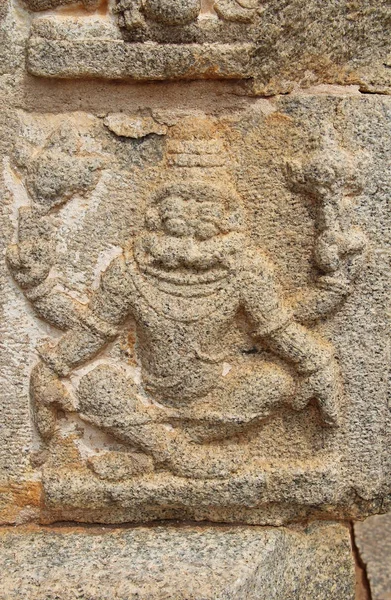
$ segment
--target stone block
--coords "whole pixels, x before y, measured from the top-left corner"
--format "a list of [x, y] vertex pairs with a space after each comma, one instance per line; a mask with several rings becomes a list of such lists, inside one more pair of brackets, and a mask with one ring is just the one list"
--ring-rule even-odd
[[0, 529], [0, 565], [2, 576], [0, 596], [2, 600], [72, 600], [86, 598], [93, 600], [134, 600], [141, 598], [151, 600], [283, 600], [354, 600], [354, 574], [348, 529], [342, 525], [315, 524], [306, 529], [282, 529], [251, 527], [216, 527], [172, 526], [113, 530], [93, 527], [85, 530], [65, 527], [36, 530], [30, 528]]
[[382, 515], [377, 515], [370, 517], [364, 521], [356, 523], [354, 527], [355, 539], [361, 559], [365, 566], [370, 588], [372, 600], [389, 600], [391, 597], [391, 515], [389, 513]]
[[86, 0], [71, 8], [72, 0], [25, 0], [12, 13], [15, 30], [22, 33], [27, 54], [27, 70], [35, 76], [54, 78], [88, 78], [149, 80], [242, 79], [251, 93], [265, 95], [290, 92], [294, 89], [319, 84], [357, 85], [366, 92], [390, 93], [390, 68], [389, 9], [388, 0], [361, 0], [351, 3], [298, 0], [289, 1], [273, 0], [220, 0], [189, 3], [159, 0], [118, 0], [108, 3]]
[[245, 100], [240, 108], [221, 108], [221, 95], [209, 101], [209, 109], [163, 106], [158, 89], [141, 108], [105, 113], [72, 110], [56, 114], [18, 110], [9, 124], [11, 142], [4, 150], [4, 343], [2, 366], [5, 381], [1, 440], [3, 523], [26, 520], [119, 523], [171, 518], [281, 525], [302, 518], [353, 518], [375, 513], [388, 504], [390, 464], [386, 374], [388, 366], [389, 323], [387, 310], [389, 287], [390, 101], [387, 97], [329, 94], [296, 95], [272, 100]]

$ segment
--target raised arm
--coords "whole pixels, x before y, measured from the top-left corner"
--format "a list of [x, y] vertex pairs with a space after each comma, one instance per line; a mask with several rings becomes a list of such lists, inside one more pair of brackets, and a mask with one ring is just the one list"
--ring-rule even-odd
[[50, 221], [47, 217], [39, 217], [27, 208], [22, 208], [19, 215], [19, 243], [9, 246], [7, 253], [7, 260], [14, 279], [19, 285], [39, 316], [57, 328], [66, 332], [55, 346], [47, 344], [37, 350], [45, 363], [60, 377], [67, 376], [72, 369], [93, 357], [106, 343], [114, 338], [117, 332], [117, 326], [127, 317], [131, 299], [130, 281], [127, 275], [123, 256], [116, 258], [102, 275], [99, 288], [94, 294], [89, 304], [85, 305], [73, 298], [59, 280], [50, 276], [55, 254], [53, 244], [53, 233]]
[[117, 326], [123, 322], [129, 314], [132, 294], [130, 284], [123, 257], [121, 256], [114, 260], [102, 275], [99, 288], [94, 294], [88, 306], [79, 309], [77, 322], [60, 340], [55, 346], [47, 344], [37, 350], [46, 364], [60, 376], [67, 376], [72, 369], [82, 364], [96, 355], [107, 343], [115, 338], [118, 332]]
[[287, 183], [291, 190], [304, 196], [312, 202], [315, 214], [315, 227], [316, 237], [314, 246], [313, 263], [318, 272], [312, 284], [288, 299], [296, 318], [300, 323], [310, 323], [325, 317], [336, 309], [352, 291], [354, 282], [366, 258], [367, 250], [367, 241], [363, 232], [352, 224], [354, 208], [351, 198], [360, 192], [360, 171], [355, 163], [355, 159], [339, 148], [333, 139], [325, 135], [324, 142], [327, 149], [315, 155], [308, 163], [302, 164], [291, 163], [286, 166]]
[[[33, 403], [35, 422], [43, 439], [48, 440], [53, 436], [56, 430], [57, 416], [58, 409], [73, 412], [77, 408], [69, 394], [67, 387], [61, 382], [61, 378], [67, 376], [72, 370], [95, 356], [109, 341], [114, 339], [117, 334], [117, 326], [128, 316], [132, 296], [122, 256], [113, 261], [108, 268], [102, 275], [99, 288], [95, 293], [88, 306], [79, 305], [75, 313], [72, 326], [60, 339], [55, 346], [47, 343], [37, 349], [42, 361], [35, 366], [32, 372], [30, 390]], [[51, 311], [55, 308], [51, 299]]]
[[318, 270], [318, 275], [310, 286], [292, 296], [288, 300], [297, 321], [304, 324], [314, 322], [318, 319], [323, 318], [335, 311], [353, 290], [354, 282], [366, 258], [366, 239], [360, 231], [351, 229], [347, 232], [343, 232], [336, 226], [334, 229], [323, 232], [317, 239], [314, 255], [314, 262]]

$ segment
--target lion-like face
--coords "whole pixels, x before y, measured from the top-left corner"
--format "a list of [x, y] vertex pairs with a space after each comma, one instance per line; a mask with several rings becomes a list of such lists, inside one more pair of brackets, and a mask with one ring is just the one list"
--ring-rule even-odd
[[167, 190], [154, 208], [153, 221], [149, 220], [148, 225], [149, 231], [141, 235], [135, 246], [136, 259], [142, 269], [159, 278], [182, 284], [186, 282], [198, 283], [217, 280], [226, 276], [231, 267], [235, 256], [244, 248], [244, 234], [240, 232], [241, 226], [232, 216], [234, 211], [228, 209], [221, 193], [213, 194], [213, 188], [194, 185], [183, 188], [179, 186]]

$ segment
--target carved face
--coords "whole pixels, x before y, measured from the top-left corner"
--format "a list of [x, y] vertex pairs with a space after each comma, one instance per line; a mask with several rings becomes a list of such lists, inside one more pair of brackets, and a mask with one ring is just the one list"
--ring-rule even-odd
[[206, 240], [218, 235], [220, 233], [219, 226], [223, 218], [224, 210], [220, 203], [204, 201], [205, 202], [199, 202], [195, 199], [186, 200], [180, 196], [173, 195], [166, 198], [162, 201], [160, 212], [161, 221], [164, 228], [168, 235], [174, 236], [180, 238], [192, 237], [198, 240]]
[[160, 198], [158, 204], [149, 216], [147, 223], [150, 231], [142, 235], [136, 246], [137, 259], [140, 265], [156, 276], [163, 276], [168, 273], [175, 275], [178, 281], [182, 281], [192, 274], [192, 280], [204, 279], [207, 271], [210, 275], [210, 280], [221, 279], [231, 269], [234, 259], [243, 247], [244, 235], [238, 231], [242, 228], [232, 215], [238, 216], [238, 212], [229, 210], [220, 191], [214, 195], [213, 189], [199, 186], [189, 186], [185, 191], [178, 186], [170, 190]]

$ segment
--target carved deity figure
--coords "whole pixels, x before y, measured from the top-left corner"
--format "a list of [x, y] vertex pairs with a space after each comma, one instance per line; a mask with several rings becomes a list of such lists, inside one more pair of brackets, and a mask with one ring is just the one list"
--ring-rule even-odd
[[[32, 392], [35, 402], [38, 426], [44, 437], [50, 435], [53, 406], [78, 412], [82, 418], [152, 456], [156, 465], [162, 465], [178, 475], [227, 476], [227, 465], [201, 465], [196, 446], [242, 433], [244, 429], [257, 425], [282, 409], [302, 410], [311, 399], [316, 399], [324, 426], [336, 427], [339, 420], [340, 377], [332, 346], [294, 319], [294, 305], [285, 302], [269, 260], [248, 239], [241, 202], [234, 189], [226, 185], [187, 182], [168, 185], [158, 190], [146, 215], [145, 230], [108, 266], [88, 307], [79, 309], [78, 320], [55, 346], [47, 345], [39, 350], [43, 361], [35, 368], [32, 378]], [[108, 342], [114, 339], [129, 315], [136, 321], [137, 353], [141, 369], [141, 386], [137, 385], [119, 369], [106, 363], [95, 367], [82, 377], [77, 392], [77, 407], [73, 406], [60, 380], [97, 355]], [[248, 364], [238, 361], [232, 366], [226, 362], [232, 354], [232, 332], [239, 317], [245, 320], [253, 343], [267, 350], [267, 358]], [[342, 292], [328, 290], [328, 305], [340, 302]]]

